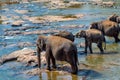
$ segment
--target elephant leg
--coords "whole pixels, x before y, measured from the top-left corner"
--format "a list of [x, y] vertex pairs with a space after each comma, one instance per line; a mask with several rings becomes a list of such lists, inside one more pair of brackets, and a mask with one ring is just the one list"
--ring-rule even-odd
[[41, 59], [40, 50], [38, 46], [37, 48], [37, 52], [38, 64], [39, 69], [41, 66]]
[[85, 53], [87, 53], [87, 50], [88, 44], [87, 40], [85, 40]]
[[102, 42], [99, 42], [97, 45], [100, 50], [101, 53], [105, 53], [104, 52], [102, 45]]
[[51, 70], [50, 67], [50, 51], [48, 50], [46, 50], [46, 58], [47, 66], [47, 70]]
[[93, 53], [92, 48], [92, 43], [87, 44], [89, 45], [90, 54], [91, 53]]
[[115, 36], [114, 37], [116, 43], [120, 41], [120, 38], [119, 40], [118, 36], [119, 35]]
[[56, 68], [56, 62], [54, 56], [52, 54], [51, 58], [52, 62], [52, 68]]

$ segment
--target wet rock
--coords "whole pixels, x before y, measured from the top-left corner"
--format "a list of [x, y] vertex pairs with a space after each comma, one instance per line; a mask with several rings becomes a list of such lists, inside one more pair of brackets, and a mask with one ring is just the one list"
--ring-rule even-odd
[[37, 29], [41, 27], [31, 26], [21, 26], [23, 27], [13, 28], [4, 29], [5, 32], [10, 31], [15, 31], [20, 30], [18, 31], [23, 31], [31, 29]]
[[12, 36], [21, 35], [25, 35], [38, 34], [36, 35], [43, 34], [52, 34], [56, 32], [59, 32], [59, 30], [40, 30], [28, 31], [20, 31], [16, 30], [18, 31], [6, 31], [4, 35], [7, 36]]
[[[36, 66], [37, 64], [37, 58], [36, 51], [33, 50], [28, 48], [24, 48], [24, 49], [16, 51], [13, 52], [7, 55], [1, 56], [0, 59], [0, 65], [1, 65], [7, 62], [13, 61], [17, 61], [23, 63], [25, 63], [27, 67], [28, 66]], [[41, 63], [46, 64], [45, 53], [46, 52], [41, 52]]]
[[101, 0], [93, 0], [91, 3], [91, 4], [98, 5], [105, 7], [113, 7], [115, 4], [115, 2], [113, 1], [104, 2]]
[[[0, 58], [0, 64], [3, 64], [7, 62], [15, 60], [19, 60], [19, 58], [21, 58], [23, 56], [28, 56], [26, 57], [30, 56], [34, 56], [35, 55], [35, 51], [31, 49], [25, 49], [27, 48], [20, 50], [14, 52], [7, 55], [5, 55], [1, 57]], [[25, 62], [27, 62], [26, 60]], [[24, 60], [23, 61], [24, 63]]]
[[16, 10], [14, 11], [20, 14], [23, 14], [28, 13], [28, 10]]
[[25, 22], [21, 20], [16, 20], [18, 21], [14, 21], [12, 24], [13, 27], [19, 26], [23, 26], [21, 25]]
[[1, 14], [0, 19], [4, 21], [4, 20], [8, 20], [9, 19], [5, 16], [2, 16]]
[[22, 34], [22, 31], [8, 31], [4, 33], [4, 36], [13, 36], [17, 35]]
[[85, 2], [80, 2], [74, 1], [70, 1], [68, 6], [66, 7], [69, 8], [79, 8], [83, 5], [87, 3]]
[[103, 1], [102, 6], [109, 7], [113, 7], [115, 4], [115, 2], [111, 1], [107, 1], [109, 2], [104, 2]]
[[21, 42], [16, 45], [21, 48], [26, 47], [35, 46], [37, 44], [33, 44], [29, 42]]
[[56, 0], [52, 0], [47, 3], [46, 4], [47, 7], [51, 9], [62, 8], [78, 8], [82, 5], [87, 3], [86, 2], [72, 1], [68, 1]]
[[59, 30], [34, 30], [36, 31], [32, 31], [28, 32], [30, 31], [27, 32], [23, 32], [22, 34], [26, 35], [35, 34], [39, 34], [37, 35], [42, 34], [52, 34], [56, 32], [59, 32]]
[[[81, 18], [85, 15], [81, 14], [78, 14], [74, 15], [63, 15], [61, 16], [49, 15], [37, 17], [26, 17], [26, 19], [27, 19], [33, 23], [42, 23], [53, 22], [66, 21], [71, 20], [75, 20], [79, 18]], [[66, 18], [66, 16], [67, 16], [67, 17]]]
[[90, 0], [90, 4], [92, 4], [97, 5], [102, 4], [102, 0]]
[[63, 29], [68, 28], [85, 28], [87, 26], [83, 25], [68, 25], [66, 26], [62, 26], [59, 28], [65, 28]]

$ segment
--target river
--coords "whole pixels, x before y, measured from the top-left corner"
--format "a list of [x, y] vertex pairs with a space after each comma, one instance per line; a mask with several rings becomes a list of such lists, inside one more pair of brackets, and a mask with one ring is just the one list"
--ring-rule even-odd
[[[90, 23], [107, 19], [108, 17], [114, 13], [120, 16], [120, 1], [118, 0], [114, 0], [117, 4], [113, 7], [105, 7], [97, 5], [87, 4], [83, 5], [78, 8], [61, 8], [51, 9], [47, 7], [44, 3], [40, 2], [35, 2], [35, 0], [30, 0], [29, 2], [26, 0], [28, 2], [23, 2], [21, 1], [20, 3], [0, 5], [0, 19], [1, 17], [0, 24], [0, 56], [7, 54], [10, 54], [11, 52], [25, 48], [29, 48], [36, 49], [36, 47], [34, 46], [23, 46], [21, 47], [17, 45], [18, 43], [23, 42], [29, 42], [33, 44], [35, 44], [38, 35], [37, 34], [25, 35], [20, 34], [12, 35], [6, 35], [6, 30], [14, 31], [15, 30], [20, 29], [20, 27], [34, 27], [24, 30], [25, 31], [34, 31], [39, 29], [40, 30], [48, 30], [52, 29], [59, 30], [66, 30], [71, 32], [74, 34], [78, 31], [84, 29], [88, 29]], [[11, 62], [4, 64], [0, 66], [0, 80], [120, 80], [120, 43], [114, 43], [114, 39], [112, 38], [106, 37], [107, 43], [107, 49], [105, 50], [105, 54], [101, 55], [100, 56], [99, 51], [95, 44], [93, 46], [93, 52], [97, 53], [95, 54], [90, 54], [87, 56], [84, 55], [84, 53], [80, 54], [78, 54], [80, 64], [89, 64], [87, 65], [83, 65], [79, 66], [80, 70], [77, 75], [68, 74], [64, 74], [52, 71], [50, 72], [43, 72], [38, 76], [30, 76], [26, 74], [22, 74], [22, 70], [23, 71], [28, 69], [32, 67], [27, 67], [23, 64], [18, 62]], [[83, 17], [78, 19], [65, 21], [61, 21], [51, 22], [47, 24], [33, 23], [25, 18], [28, 17], [42, 16], [49, 15], [66, 15], [68, 14], [82, 14], [85, 16]], [[21, 20], [25, 22], [20, 26], [12, 26], [12, 23], [17, 20]], [[71, 28], [61, 27], [63, 26], [67, 26], [70, 25], [83, 25], [87, 27], [77, 28]], [[84, 42], [84, 39], [80, 39], [76, 38], [74, 43], [77, 45], [81, 42]], [[81, 47], [77, 46], [79, 52], [84, 50], [84, 48], [79, 48]], [[87, 0], [77, 0], [80, 1], [89, 1]], [[5, 0], [1, 0], [2, 3]], [[22, 13], [21, 10], [25, 10]], [[23, 29], [19, 31], [23, 32]], [[108, 1], [110, 0], [105, 0]], [[48, 35], [50, 34], [45, 34]]]

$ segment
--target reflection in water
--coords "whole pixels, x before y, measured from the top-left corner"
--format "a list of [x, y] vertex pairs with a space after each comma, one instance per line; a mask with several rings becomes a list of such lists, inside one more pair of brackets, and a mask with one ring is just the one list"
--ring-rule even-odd
[[86, 57], [86, 62], [87, 60], [88, 64], [92, 65], [92, 68], [102, 68], [103, 62], [104, 64], [104, 59], [103, 55], [93, 54], [91, 55], [90, 55]]
[[96, 64], [94, 65], [100, 64], [104, 61], [103, 56], [104, 55], [100, 55], [92, 54], [94, 55], [90, 55], [86, 57], [86, 60], [91, 64]]
[[93, 70], [81, 69], [83, 70], [79, 70], [77, 75], [74, 75], [70, 73], [65, 73], [61, 71], [48, 71], [40, 73], [39, 79], [42, 80], [87, 80], [95, 78], [97, 78], [101, 77], [101, 74], [100, 73]]
[[[70, 74], [65, 74], [61, 72], [62, 73], [54, 71], [53, 71], [50, 71], [46, 72], [42, 72], [40, 75], [40, 80], [73, 80], [77, 80], [77, 76], [76, 75], [72, 77], [72, 75]], [[74, 78], [75, 79], [73, 79], [73, 78]]]

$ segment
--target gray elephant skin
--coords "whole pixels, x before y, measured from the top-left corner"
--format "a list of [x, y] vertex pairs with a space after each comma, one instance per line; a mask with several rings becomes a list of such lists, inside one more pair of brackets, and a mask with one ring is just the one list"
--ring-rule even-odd
[[115, 14], [111, 15], [108, 19], [108, 20], [113, 21], [119, 23], [120, 23], [120, 16], [119, 16]]
[[56, 68], [56, 60], [62, 61], [66, 61], [67, 62], [71, 65], [72, 71], [71, 73], [76, 74], [78, 70], [78, 59], [77, 52], [77, 48], [72, 41], [69, 40], [58, 36], [46, 36], [40, 35], [37, 40], [37, 45], [38, 61], [38, 65], [40, 69], [41, 65], [41, 60], [40, 58], [41, 54], [40, 56], [41, 51], [46, 51], [46, 55], [47, 67], [48, 70], [51, 70], [50, 64], [51, 64], [52, 61], [52, 67], [55, 68]]
[[101, 31], [102, 31], [102, 33], [106, 36], [113, 37], [114, 38], [116, 43], [120, 41], [120, 39], [118, 38], [120, 30], [120, 28], [118, 24], [118, 23], [108, 20], [104, 20], [104, 21], [97, 22], [93, 22], [90, 27], [90, 29], [97, 29]]
[[105, 42], [105, 49], [106, 47], [106, 41], [104, 36], [101, 31], [100, 31], [96, 29], [90, 29], [86, 30], [82, 30], [78, 32], [75, 34], [76, 38], [85, 38], [85, 53], [87, 53], [87, 49], [89, 46], [90, 53], [93, 53], [92, 48], [92, 43], [96, 43], [98, 47], [101, 52], [101, 53], [105, 53], [104, 52], [102, 45], [102, 42]]
[[74, 41], [74, 36], [71, 32], [65, 31], [61, 31], [52, 35], [57, 36], [63, 37], [72, 41], [73, 43]]

